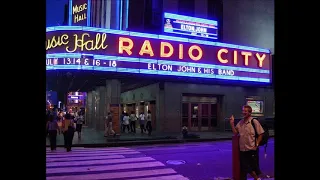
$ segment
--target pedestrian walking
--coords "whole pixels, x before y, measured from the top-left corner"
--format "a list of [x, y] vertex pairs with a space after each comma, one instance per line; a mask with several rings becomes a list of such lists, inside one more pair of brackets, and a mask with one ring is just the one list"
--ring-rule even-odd
[[141, 133], [142, 134], [146, 131], [145, 126], [145, 115], [142, 111], [139, 116], [139, 121]]
[[56, 140], [58, 129], [58, 123], [56, 119], [55, 120], [54, 115], [49, 115], [49, 122], [48, 120], [47, 124], [48, 134], [49, 132], [50, 145], [51, 151], [55, 151], [56, 149]]
[[149, 137], [150, 136], [152, 132], [152, 117], [151, 112], [149, 109], [146, 117], [147, 125], [146, 123], [146, 128], [148, 132]]
[[84, 121], [84, 117], [81, 113], [77, 113], [76, 120], [76, 131], [78, 134], [78, 138], [80, 139], [81, 138], [82, 126]]
[[115, 134], [113, 130], [113, 119], [112, 114], [113, 113], [109, 112], [105, 119], [105, 135], [104, 135], [105, 137], [110, 135], [114, 135]]
[[75, 118], [69, 113], [67, 113], [64, 118], [62, 126], [64, 138], [64, 144], [67, 151], [67, 152], [71, 151], [72, 143], [74, 135], [74, 131], [75, 131], [73, 118]]
[[130, 118], [130, 128], [132, 133], [136, 133], [136, 122], [138, 118], [136, 114], [135, 115], [134, 111], [131, 111]]
[[124, 132], [122, 133], [125, 133], [125, 129], [127, 129], [129, 134], [130, 130], [129, 126], [130, 122], [128, 121], [130, 121], [130, 117], [129, 117], [128, 113], [125, 113], [123, 117], [123, 121], [121, 122], [123, 122], [123, 126], [121, 127], [123, 127], [122, 131]]

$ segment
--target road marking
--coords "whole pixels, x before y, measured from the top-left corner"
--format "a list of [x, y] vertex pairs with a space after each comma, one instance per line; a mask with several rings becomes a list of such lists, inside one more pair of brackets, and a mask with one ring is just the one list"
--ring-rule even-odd
[[66, 167], [60, 168], [47, 168], [47, 174], [56, 173], [66, 173], [79, 172], [98, 171], [118, 170], [132, 169], [139, 168], [154, 167], [165, 166], [163, 163], [159, 162], [151, 162], [147, 163], [131, 163], [121, 164], [102, 166], [89, 166], [90, 171], [89, 169], [88, 171], [88, 167], [72, 167], [64, 168]]
[[47, 158], [64, 157], [79, 157], [88, 156], [86, 157], [91, 156], [95, 156], [112, 155], [129, 154], [138, 154], [140, 153], [136, 151], [132, 151], [130, 152], [126, 152], [110, 153], [94, 153], [88, 154], [78, 153], [62, 154], [57, 154], [51, 153], [53, 154], [47, 154]]
[[[156, 179], [159, 180], [189, 180], [189, 179], [181, 175], [170, 175], [168, 176], [157, 176]], [[131, 180], [153, 180], [156, 178], [154, 177], [147, 177], [149, 178], [144, 178], [130, 179]]]
[[[79, 154], [83, 154], [85, 155], [90, 154], [105, 153], [115, 153], [130, 152], [137, 152], [133, 150], [107, 150], [103, 151], [105, 150], [98, 150], [92, 151], [92, 150], [90, 151], [72, 151], [68, 153], [71, 154], [75, 154], [73, 153]], [[47, 155], [62, 155], [66, 153], [66, 150], [62, 151], [52, 152], [47, 152]]]
[[65, 161], [69, 161], [86, 160], [96, 160], [111, 159], [126, 158], [122, 155], [113, 155], [109, 156], [90, 156], [86, 157], [86, 156], [75, 157], [69, 158], [71, 157], [61, 157], [47, 158], [46, 161], [49, 162]]
[[47, 168], [57, 167], [66, 166], [86, 165], [90, 165], [107, 164], [123, 163], [136, 162], [152, 161], [156, 160], [150, 157], [140, 157], [138, 158], [133, 158], [115, 159], [108, 159], [100, 160], [82, 161], [76, 161], [58, 162], [49, 162], [45, 165], [47, 165]]
[[172, 174], [177, 172], [170, 168], [165, 168], [167, 169], [148, 170], [136, 171], [128, 171], [119, 173], [119, 172], [106, 173], [92, 174], [76, 175], [56, 176], [51, 176], [45, 178], [48, 180], [84, 180], [88, 179], [93, 180], [110, 179], [123, 178], [130, 178], [143, 176], [166, 175]]
[[188, 180], [188, 179], [179, 174], [171, 168], [166, 168], [166, 165], [158, 161], [151, 157], [129, 157], [132, 155], [144, 155], [140, 152], [129, 148], [121, 149], [115, 149], [112, 148], [108, 149], [78, 149], [71, 152], [57, 152], [47, 153], [47, 180], [59, 180], [63, 179], [68, 180], [82, 180], [88, 179], [92, 180], [101, 179], [121, 179], [150, 180], [154, 179], [161, 180]]

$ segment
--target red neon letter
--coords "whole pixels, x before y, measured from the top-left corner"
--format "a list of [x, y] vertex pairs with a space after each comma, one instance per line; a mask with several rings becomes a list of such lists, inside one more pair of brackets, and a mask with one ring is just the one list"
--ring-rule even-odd
[[[166, 42], [161, 42], [160, 49], [160, 57], [171, 57], [174, 51], [173, 47], [170, 43]], [[165, 53], [165, 47], [168, 47], [169, 48], [169, 52], [167, 53]]]
[[217, 54], [217, 56], [218, 60], [222, 63], [228, 63], [228, 59], [223, 59], [221, 56], [222, 53], [228, 53], [228, 50], [223, 48], [224, 49], [220, 49]]
[[[119, 54], [123, 54], [123, 51], [127, 51], [125, 52], [129, 55], [133, 54], [132, 53], [131, 49], [133, 48], [133, 42], [130, 38], [126, 38], [120, 37], [119, 40]], [[124, 42], [128, 43], [128, 45], [126, 46], [124, 46]]]
[[249, 56], [253, 55], [252, 54], [251, 52], [241, 52], [242, 56], [243, 54], [245, 58], [245, 65], [248, 66]]
[[261, 56], [257, 53], [256, 52], [256, 56], [259, 62], [259, 67], [263, 67], [263, 62], [265, 59], [266, 55], [264, 54]]
[[235, 64], [235, 66], [238, 62], [237, 54], [238, 56], [237, 51], [234, 51], [234, 57], [233, 64]]
[[149, 40], [145, 40], [140, 50], [139, 54], [141, 55], [145, 54], [145, 53], [150, 55], [151, 57], [155, 55], [154, 54]]
[[[188, 52], [189, 56], [192, 60], [197, 61], [201, 59], [203, 54], [202, 50], [199, 46], [195, 45], [193, 45], [189, 48]], [[198, 52], [198, 56], [194, 57], [196, 56], [193, 56], [192, 52], [194, 51], [192, 50], [197, 50]]]
[[179, 59], [183, 59], [183, 44], [179, 44]]

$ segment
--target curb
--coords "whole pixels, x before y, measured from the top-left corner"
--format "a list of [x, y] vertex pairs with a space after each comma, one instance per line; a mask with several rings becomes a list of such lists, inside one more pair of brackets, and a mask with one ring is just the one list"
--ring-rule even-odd
[[[129, 146], [144, 145], [163, 144], [185, 143], [198, 142], [206, 142], [219, 141], [232, 140], [232, 136], [231, 138], [227, 137], [228, 138], [215, 138], [195, 139], [172, 139], [160, 140], [156, 140], [136, 141], [118, 141], [102, 143], [94, 144], [75, 144], [71, 146], [73, 147], [81, 147], [90, 148], [109, 147]], [[62, 145], [57, 145], [57, 147], [65, 147]], [[50, 147], [50, 145], [46, 145], [46, 147]], [[274, 135], [273, 135], [269, 138], [274, 137]]]

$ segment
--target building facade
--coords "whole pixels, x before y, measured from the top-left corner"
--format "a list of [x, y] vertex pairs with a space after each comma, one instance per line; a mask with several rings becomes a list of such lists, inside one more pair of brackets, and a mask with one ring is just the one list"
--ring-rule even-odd
[[[151, 110], [152, 114], [152, 123], [155, 130], [159, 132], [179, 132], [182, 126], [187, 126], [192, 131], [221, 131], [230, 130], [228, 119], [232, 114], [237, 118], [241, 118], [241, 109], [244, 104], [250, 104], [254, 110], [254, 115], [260, 119], [274, 118], [274, 97], [272, 84], [268, 83], [263, 84], [247, 83], [234, 83], [225, 79], [221, 81], [210, 81], [200, 78], [171, 78], [155, 76], [154, 82], [149, 85], [124, 91], [121, 83], [125, 77], [113, 76], [108, 72], [104, 72], [107, 78], [105, 86], [98, 86], [87, 93], [86, 108], [86, 121], [88, 125], [100, 130], [104, 130], [104, 118], [109, 111], [113, 111], [117, 119], [122, 111], [129, 112], [133, 111], [137, 114]], [[151, 34], [149, 35], [139, 34], [139, 38], [150, 38], [151, 44], [156, 43], [151, 40], [156, 35], [157, 42], [164, 35], [169, 38], [163, 31], [163, 16], [164, 12], [207, 19], [212, 19], [218, 21], [218, 40], [204, 40], [208, 43], [222, 42], [220, 47], [223, 47], [225, 42], [230, 43], [255, 46], [273, 50], [273, 24], [268, 14], [272, 14], [272, 10], [260, 8], [273, 5], [269, 2], [254, 0], [235, 1], [229, 0], [201, 0], [201, 4], [195, 0], [98, 0], [94, 1], [74, 0], [73, 5], [78, 4], [78, 9], [73, 9], [69, 3], [69, 12], [74, 11], [82, 13], [86, 10], [84, 6], [79, 6], [86, 3], [87, 13], [81, 25], [72, 23], [75, 15], [69, 15], [68, 23], [72, 26], [76, 25], [119, 30], [125, 30], [111, 32], [116, 33], [137, 32], [132, 34], [132, 39], [135, 45], [141, 43], [139, 39], [134, 39], [138, 34], [138, 32]], [[233, 56], [226, 56], [235, 63], [242, 56], [246, 56], [238, 45], [232, 46], [228, 45], [228, 49], [217, 50], [217, 53], [233, 51]], [[181, 35], [172, 36], [172, 41], [183, 41], [185, 37]], [[255, 68], [245, 72], [247, 76], [256, 71], [260, 61], [256, 61]], [[126, 56], [120, 60], [108, 62], [117, 63], [121, 61], [132, 61], [136, 60]], [[271, 57], [268, 61], [270, 80], [272, 72]], [[253, 51], [249, 53], [252, 59], [255, 53], [258, 59], [262, 57]], [[140, 80], [132, 79], [132, 81], [144, 81], [147, 77], [139, 76]], [[194, 40], [202, 38], [190, 38], [189, 42], [202, 42]], [[243, 59], [244, 66], [248, 65], [248, 60]], [[219, 62], [226, 62], [225, 58], [219, 58]], [[118, 49], [120, 45], [108, 45]], [[120, 72], [129, 72], [126, 68]], [[48, 54], [53, 53], [47, 50]], [[267, 52], [266, 56], [271, 55]]]

